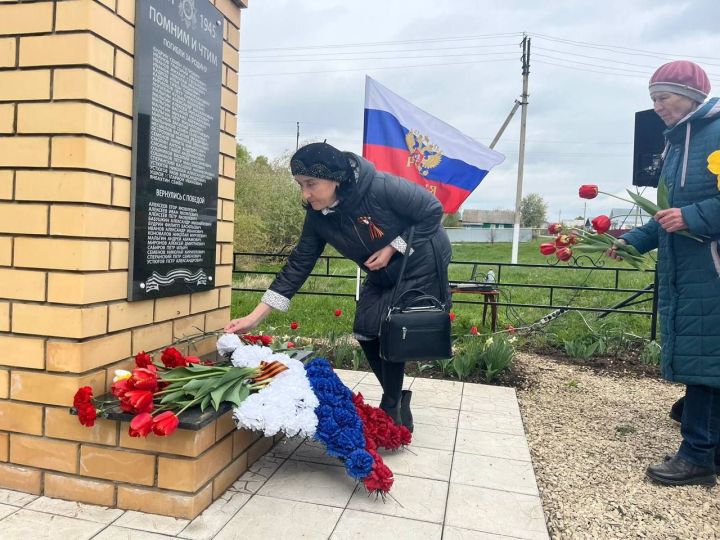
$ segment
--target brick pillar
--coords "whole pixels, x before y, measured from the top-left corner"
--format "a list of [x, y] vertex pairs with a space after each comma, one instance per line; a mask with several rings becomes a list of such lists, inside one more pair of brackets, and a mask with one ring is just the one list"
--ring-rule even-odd
[[[81, 0], [22, 2], [0, 1], [0, 487], [32, 493], [192, 518], [231, 484], [273, 441], [235, 430], [228, 414], [199, 431], [179, 431], [170, 438], [130, 439], [125, 423], [103, 420], [93, 429], [82, 428], [67, 412], [76, 388], [90, 384], [98, 395], [108, 390], [115, 369], [130, 367], [134, 351], [156, 351], [186, 335], [219, 329], [230, 319], [236, 116], [240, 7], [234, 0], [211, 0], [225, 17], [224, 29], [216, 288], [202, 293], [127, 303], [133, 96], [134, 0]], [[200, 343], [196, 354], [212, 350], [215, 340]]]

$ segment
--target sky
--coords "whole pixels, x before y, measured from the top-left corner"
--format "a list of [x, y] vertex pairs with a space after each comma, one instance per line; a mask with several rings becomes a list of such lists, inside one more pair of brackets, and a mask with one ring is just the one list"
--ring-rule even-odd
[[[539, 193], [548, 204], [548, 220], [593, 217], [625, 204], [603, 196], [587, 202], [576, 196], [579, 184], [599, 184], [601, 191], [622, 195], [632, 184], [634, 113], [651, 107], [646, 83], [659, 65], [675, 59], [691, 59], [704, 67], [720, 96], [720, 38], [715, 27], [720, 10], [716, 0], [608, 0], [604, 1], [562, 0], [544, 3], [527, 0], [363, 0], [252, 0], [242, 15], [238, 107], [238, 140], [254, 154], [275, 158], [295, 149], [297, 122], [300, 122], [300, 141], [326, 140], [332, 145], [361, 154], [365, 78], [367, 74], [422, 109], [488, 146], [522, 92], [520, 43], [525, 32], [531, 39], [529, 90], [523, 194]], [[519, 109], [495, 149], [507, 156], [505, 162], [493, 169], [466, 201], [462, 208], [515, 209], [521, 115]], [[644, 195], [654, 200], [654, 189], [640, 188]]]

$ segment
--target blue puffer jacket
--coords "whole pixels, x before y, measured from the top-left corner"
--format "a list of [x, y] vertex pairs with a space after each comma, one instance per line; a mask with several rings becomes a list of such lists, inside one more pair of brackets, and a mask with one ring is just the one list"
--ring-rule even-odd
[[689, 232], [706, 237], [702, 243], [680, 235], [667, 233], [654, 220], [626, 234], [622, 238], [644, 253], [658, 247], [659, 312], [662, 343], [662, 374], [667, 380], [720, 388], [720, 251], [718, 243], [720, 239], [720, 196], [718, 176], [708, 170], [707, 156], [720, 148], [720, 98], [712, 98], [688, 117], [665, 132], [668, 146], [660, 180], [668, 186], [670, 207], [680, 208]]

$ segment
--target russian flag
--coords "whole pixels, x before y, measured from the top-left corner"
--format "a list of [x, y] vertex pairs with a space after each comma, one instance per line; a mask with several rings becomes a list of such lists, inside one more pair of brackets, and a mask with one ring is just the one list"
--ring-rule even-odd
[[424, 187], [433, 193], [443, 205], [445, 213], [454, 213], [493, 167], [503, 162], [506, 156], [477, 142], [446, 123], [421, 110], [369, 77], [366, 77], [363, 150], [363, 157], [374, 163], [378, 170], [408, 179]]

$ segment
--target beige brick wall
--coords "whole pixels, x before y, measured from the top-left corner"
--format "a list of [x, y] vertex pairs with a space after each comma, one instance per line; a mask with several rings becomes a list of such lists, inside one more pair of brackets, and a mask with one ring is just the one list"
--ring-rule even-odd
[[[235, 480], [272, 443], [253, 434], [235, 430], [229, 413], [197, 432], [179, 430], [172, 438], [128, 438], [126, 423], [100, 419], [92, 430], [83, 427], [67, 412], [76, 388], [87, 383], [99, 394], [107, 390], [114, 368], [130, 366], [132, 355], [140, 349], [155, 353], [183, 336], [219, 329], [229, 318], [232, 255], [236, 119], [240, 10], [233, 0], [211, 0], [225, 16], [221, 99], [216, 290], [134, 303], [126, 302], [130, 218], [135, 0], [40, 0], [31, 2], [0, 0], [0, 487], [80, 501], [194, 517]], [[191, 352], [198, 355], [214, 349], [213, 339], [196, 343]]]

